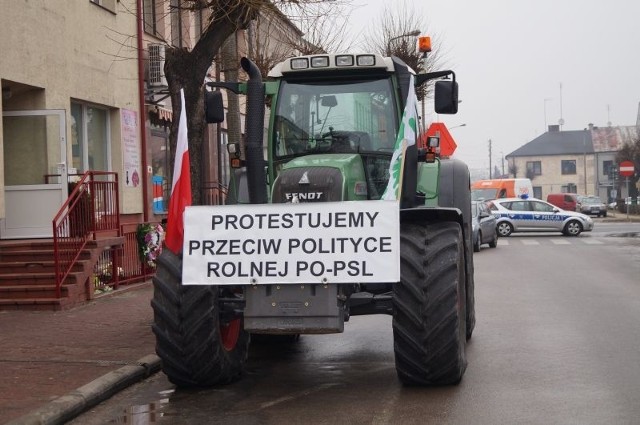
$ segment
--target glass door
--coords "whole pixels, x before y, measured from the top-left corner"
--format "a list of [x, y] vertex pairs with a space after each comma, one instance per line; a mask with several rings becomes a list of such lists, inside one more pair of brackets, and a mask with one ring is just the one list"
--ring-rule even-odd
[[30, 111], [3, 111], [3, 142], [4, 164], [5, 215], [0, 230], [2, 239], [30, 238], [52, 238], [52, 220], [68, 196], [65, 110], [32, 110]]

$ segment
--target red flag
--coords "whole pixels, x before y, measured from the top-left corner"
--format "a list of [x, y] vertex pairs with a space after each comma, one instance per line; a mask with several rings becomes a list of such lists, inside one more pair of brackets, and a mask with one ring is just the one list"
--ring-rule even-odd
[[167, 248], [177, 254], [182, 248], [184, 236], [184, 229], [183, 214], [186, 207], [191, 205], [192, 199], [190, 173], [190, 164], [188, 146], [186, 108], [183, 89], [180, 90], [181, 104], [181, 111], [179, 121], [172, 187], [169, 205], [165, 243]]

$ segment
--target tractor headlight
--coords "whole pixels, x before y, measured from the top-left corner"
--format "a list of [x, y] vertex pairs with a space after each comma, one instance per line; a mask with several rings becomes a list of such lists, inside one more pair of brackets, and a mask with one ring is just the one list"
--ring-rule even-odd
[[328, 67], [329, 65], [329, 57], [325, 56], [317, 56], [319, 57], [315, 57], [311, 58], [311, 67], [313, 68]]
[[359, 55], [356, 60], [358, 66], [374, 66], [375, 64], [375, 56], [373, 55]]
[[292, 69], [305, 69], [309, 68], [309, 63], [307, 58], [295, 58], [290, 60], [291, 68]]
[[337, 66], [353, 66], [354, 64], [354, 57], [351, 55], [341, 55], [335, 57], [336, 65]]

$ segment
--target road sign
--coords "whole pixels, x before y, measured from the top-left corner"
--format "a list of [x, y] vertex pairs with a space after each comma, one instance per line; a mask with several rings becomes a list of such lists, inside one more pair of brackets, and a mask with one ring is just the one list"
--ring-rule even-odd
[[635, 172], [634, 163], [631, 161], [624, 161], [620, 163], [619, 168], [619, 174], [624, 177], [629, 177], [633, 176]]
[[440, 155], [446, 157], [451, 156], [457, 148], [457, 145], [450, 133], [445, 124], [440, 122], [433, 122], [428, 129], [426, 133], [421, 136], [420, 143], [422, 148], [426, 143], [428, 137], [439, 135], [440, 139]]

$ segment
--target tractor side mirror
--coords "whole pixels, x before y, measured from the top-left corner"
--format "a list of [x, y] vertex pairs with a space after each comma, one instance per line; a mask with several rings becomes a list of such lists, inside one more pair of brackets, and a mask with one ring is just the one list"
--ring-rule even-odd
[[437, 114], [456, 114], [458, 110], [458, 85], [456, 81], [449, 81], [441, 80], [435, 82], [435, 102], [434, 109]]
[[220, 123], [224, 121], [224, 109], [222, 93], [219, 89], [214, 91], [205, 91], [205, 97], [204, 101], [205, 105], [205, 115], [207, 123]]

